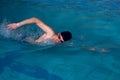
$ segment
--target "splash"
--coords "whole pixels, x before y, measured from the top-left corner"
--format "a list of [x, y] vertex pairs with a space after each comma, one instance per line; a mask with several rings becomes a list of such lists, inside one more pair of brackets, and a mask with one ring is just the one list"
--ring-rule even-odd
[[20, 40], [23, 36], [22, 32], [23, 34], [23, 32], [16, 30], [11, 30], [7, 29], [7, 24], [10, 22], [6, 20], [8, 19], [4, 19], [2, 23], [0, 25], [0, 35], [6, 38], [10, 38], [16, 40]]
[[8, 23], [6, 19], [4, 19], [2, 23], [0, 25], [0, 35], [3, 36], [7, 38], [11, 37], [10, 36], [11, 31], [7, 29], [7, 26], [6, 26]]

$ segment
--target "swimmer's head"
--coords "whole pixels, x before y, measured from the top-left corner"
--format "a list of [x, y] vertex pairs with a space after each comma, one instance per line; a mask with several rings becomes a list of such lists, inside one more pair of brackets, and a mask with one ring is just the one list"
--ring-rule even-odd
[[67, 31], [63, 31], [65, 32], [60, 32], [58, 35], [59, 40], [60, 38], [60, 42], [62, 42], [70, 40], [72, 37], [72, 36], [71, 32]]

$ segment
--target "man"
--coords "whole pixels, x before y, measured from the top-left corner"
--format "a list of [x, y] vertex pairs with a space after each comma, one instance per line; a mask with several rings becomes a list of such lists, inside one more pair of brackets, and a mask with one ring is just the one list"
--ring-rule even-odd
[[29, 18], [31, 19], [27, 19], [22, 21], [18, 23], [16, 23], [8, 24], [8, 29], [10, 30], [14, 30], [26, 24], [29, 24], [36, 23], [38, 27], [40, 27], [45, 33], [40, 37], [36, 40], [32, 41], [32, 43], [38, 43], [44, 41], [44, 40], [49, 38], [50, 39], [51, 39], [57, 43], [59, 43], [70, 40], [72, 38], [72, 34], [68, 31], [66, 31], [58, 33], [58, 34], [59, 35], [55, 34], [54, 30], [47, 25], [37, 18]]

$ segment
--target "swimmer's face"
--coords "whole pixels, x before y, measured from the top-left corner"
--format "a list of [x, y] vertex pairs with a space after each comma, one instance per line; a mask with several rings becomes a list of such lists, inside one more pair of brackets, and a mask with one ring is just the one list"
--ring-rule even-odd
[[56, 41], [56, 42], [60, 43], [64, 42], [64, 41], [60, 33], [58, 33], [58, 37]]

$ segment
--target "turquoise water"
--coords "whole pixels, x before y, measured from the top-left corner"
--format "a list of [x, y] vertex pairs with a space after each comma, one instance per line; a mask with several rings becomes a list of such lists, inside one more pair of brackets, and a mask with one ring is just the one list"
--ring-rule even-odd
[[[7, 0], [1, 0], [0, 3], [0, 80], [120, 80], [120, 57], [120, 35], [119, 37], [120, 31], [120, 5], [119, 7], [120, 1], [118, 0], [65, 0], [67, 1], [59, 0], [20, 0], [22, 1], [14, 0], [9, 1]], [[7, 30], [7, 24], [13, 22], [18, 22], [24, 19], [30, 18], [32, 17], [37, 17], [53, 28], [57, 33], [61, 31], [68, 30], [72, 32], [73, 36], [72, 40], [69, 41], [62, 44], [54, 45], [35, 45], [29, 44], [21, 40], [21, 36], [27, 35], [36, 37], [39, 34], [43, 33], [41, 29], [39, 29], [36, 25], [32, 24], [33, 25], [27, 25], [17, 30], [11, 31]]]

